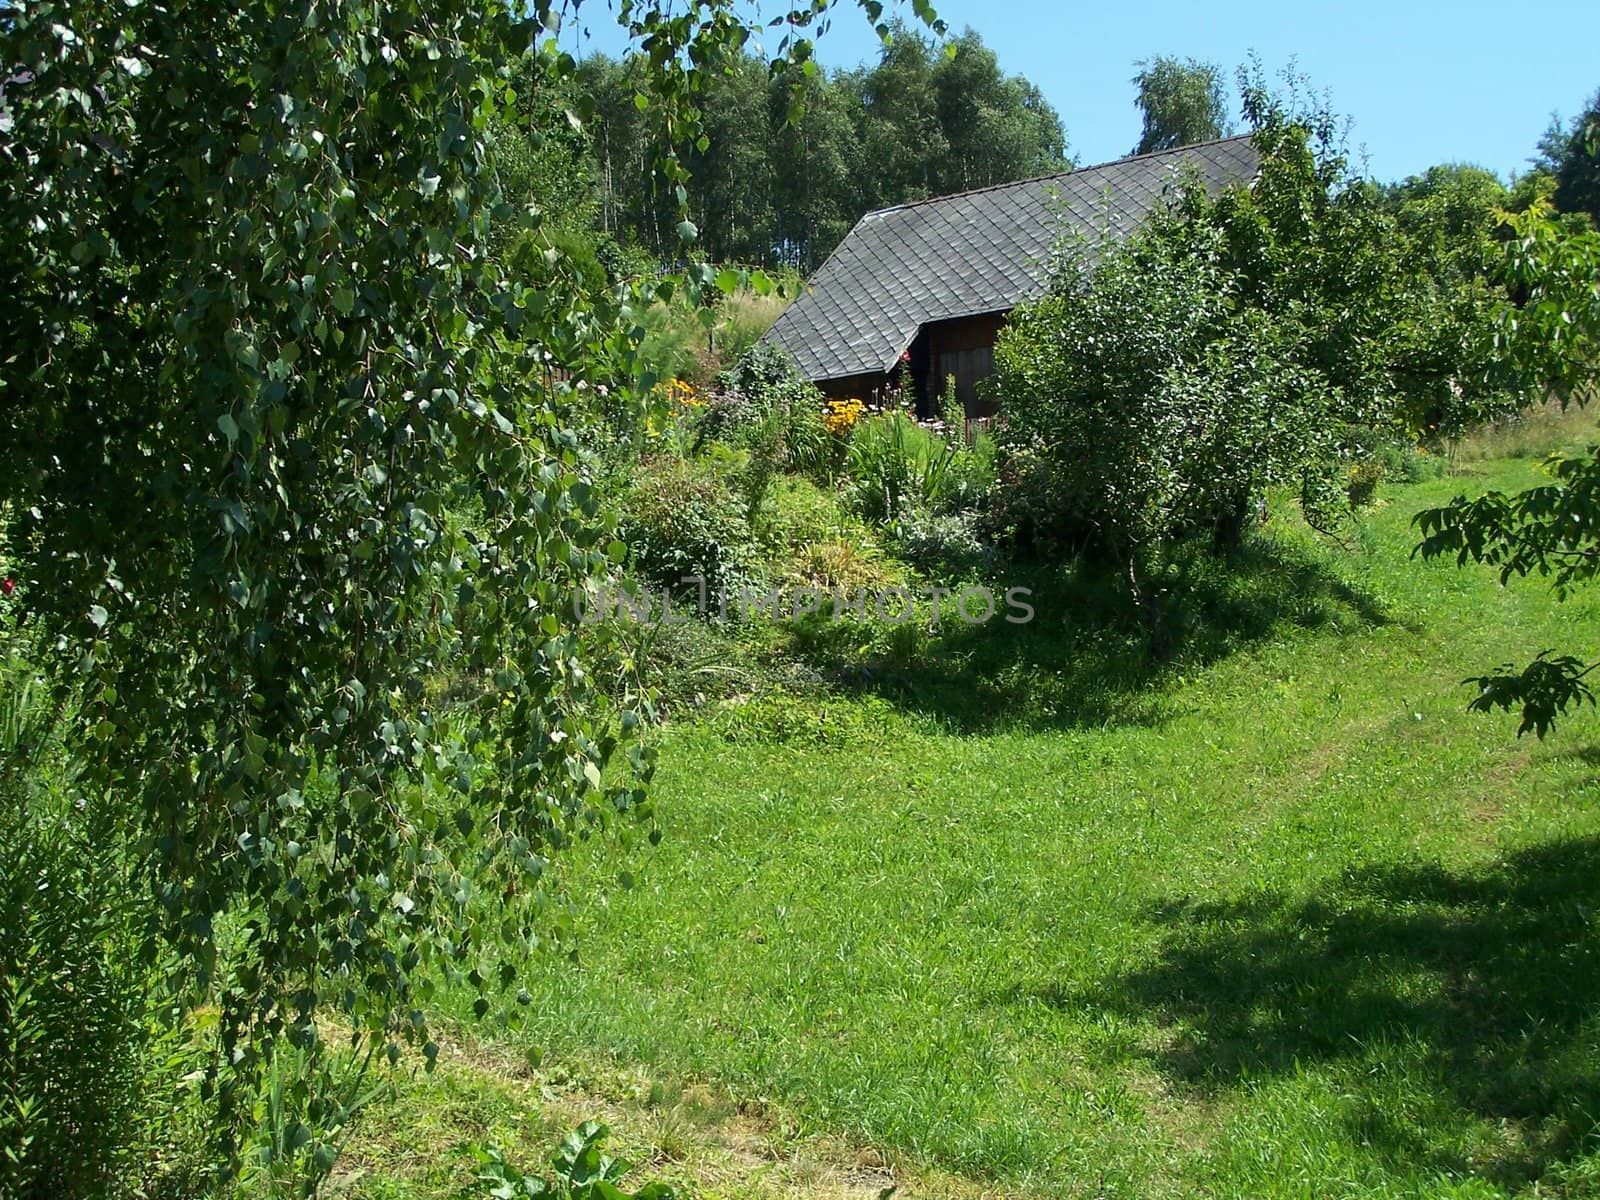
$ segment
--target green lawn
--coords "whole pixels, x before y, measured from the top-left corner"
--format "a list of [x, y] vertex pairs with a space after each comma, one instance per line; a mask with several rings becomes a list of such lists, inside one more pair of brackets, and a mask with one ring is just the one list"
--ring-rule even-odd
[[1496, 461], [1467, 476], [1389, 491], [1346, 548], [1316, 538], [1283, 514], [1270, 523], [1245, 578], [1177, 581], [1180, 659], [1166, 670], [1136, 669], [1074, 589], [1038, 590], [1036, 625], [957, 634], [913, 664], [864, 676], [857, 696], [828, 699], [816, 734], [775, 745], [683, 724], [665, 736], [659, 791], [664, 843], [632, 867], [639, 884], [623, 892], [604, 853], [578, 861], [571, 881], [581, 894], [582, 961], [530, 964], [531, 1023], [513, 1036], [545, 1062], [615, 1063], [780, 1104], [803, 1127], [1025, 1194], [1075, 1196], [1591, 1196], [1600, 1188], [1600, 725], [1589, 715], [1564, 723], [1547, 743], [1514, 738], [1515, 720], [1467, 715], [1463, 676], [1549, 647], [1597, 652], [1596, 595], [1556, 605], [1536, 580], [1501, 588], [1490, 571], [1411, 561], [1411, 513], [1463, 489], [1530, 483], [1529, 463]]

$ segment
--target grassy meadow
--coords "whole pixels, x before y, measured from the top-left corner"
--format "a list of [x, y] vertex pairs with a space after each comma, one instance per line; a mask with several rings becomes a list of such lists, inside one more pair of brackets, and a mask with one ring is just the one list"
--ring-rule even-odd
[[[409, 1085], [364, 1124], [335, 1186], [372, 1199], [451, 1195], [461, 1176], [438, 1153], [471, 1135], [535, 1158], [554, 1128], [595, 1111], [608, 1117], [640, 1171], [703, 1195], [994, 1195], [1088, 1197], [1576, 1197], [1600, 1194], [1600, 730], [1591, 713], [1562, 723], [1546, 742], [1515, 738], [1515, 718], [1468, 715], [1462, 678], [1552, 647], [1594, 652], [1600, 594], [1557, 604], [1537, 579], [1501, 587], [1491, 571], [1413, 561], [1412, 514], [1466, 489], [1526, 486], [1539, 472], [1524, 430], [1515, 446], [1490, 435], [1458, 456], [1454, 476], [1383, 492], [1342, 545], [1310, 532], [1283, 506], [1228, 569], [1181, 563], [1165, 581], [1177, 652], [1155, 666], [1073, 570], [1033, 580], [1035, 623], [964, 628], [845, 673], [794, 722], [766, 698], [741, 698], [664, 731], [658, 793], [664, 841], [625, 862], [636, 884], [621, 888], [616, 849], [598, 842], [569, 868], [580, 907], [579, 958], [529, 962], [527, 1024], [495, 1035], [466, 1026], [436, 1075]], [[1545, 442], [1590, 437], [1587, 417], [1551, 424]]]

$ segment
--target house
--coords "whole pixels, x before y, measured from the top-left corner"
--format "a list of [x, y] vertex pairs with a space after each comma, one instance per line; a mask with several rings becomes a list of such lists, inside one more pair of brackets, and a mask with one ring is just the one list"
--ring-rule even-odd
[[1051, 251], [1063, 236], [1081, 235], [1092, 243], [1136, 229], [1184, 171], [1193, 170], [1214, 191], [1255, 178], [1259, 156], [1248, 136], [1187, 146], [1031, 180], [985, 188], [873, 212], [863, 217], [762, 339], [789, 352], [804, 375], [831, 397], [881, 400], [904, 361], [925, 414], [952, 375], [969, 417], [989, 415], [976, 384], [992, 372], [994, 344], [1009, 311], [1045, 289]]

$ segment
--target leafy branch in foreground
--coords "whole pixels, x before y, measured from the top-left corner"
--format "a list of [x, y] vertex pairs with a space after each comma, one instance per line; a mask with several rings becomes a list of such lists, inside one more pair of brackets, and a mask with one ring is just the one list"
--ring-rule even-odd
[[[414, 1043], [431, 1063], [430, 1002], [446, 980], [475, 989], [478, 1014], [516, 1012], [518, 965], [572, 925], [552, 866], [571, 843], [609, 825], [650, 824], [651, 753], [636, 735], [652, 713], [623, 651], [577, 621], [572, 600], [621, 556], [600, 506], [568, 377], [616, 379], [634, 321], [617, 298], [598, 310], [495, 257], [495, 230], [517, 217], [498, 182], [495, 136], [514, 100], [515, 69], [570, 70], [548, 47], [565, 5], [535, 4], [533, 21], [506, 0], [166, 0], [110, 6], [95, 0], [18, 0], [0, 7], [0, 191], [0, 461], [0, 511], [17, 518], [7, 537], [54, 684], [73, 697], [86, 808], [127, 835], [147, 961], [171, 962], [172, 1011], [215, 1014], [204, 1093], [223, 1166], [236, 1168], [262, 1079], [283, 1064], [280, 1123], [312, 1189], [338, 1148], [298, 1131], [317, 1126], [343, 1088], [325, 1029], [341, 1026], [362, 1063], [374, 1046], [393, 1063]], [[650, 65], [650, 103], [692, 127], [703, 65], [751, 33], [730, 0], [622, 5]], [[829, 8], [825, 0], [793, 15], [798, 30]]]
[[1554, 726], [1555, 719], [1586, 703], [1592, 706], [1596, 703], [1594, 693], [1584, 678], [1600, 664], [1587, 664], [1571, 656], [1552, 656], [1555, 652], [1547, 650], [1539, 654], [1534, 661], [1520, 671], [1508, 663], [1495, 673], [1463, 681], [1478, 688], [1478, 694], [1468, 705], [1470, 711], [1488, 713], [1521, 708], [1521, 722], [1518, 729], [1519, 737], [1531, 730], [1542, 740]]
[[[1416, 551], [1424, 560], [1453, 556], [1459, 566], [1472, 562], [1499, 567], [1501, 581], [1532, 575], [1550, 578], [1557, 597], [1565, 600], [1574, 586], [1592, 581], [1600, 571], [1600, 446], [1591, 446], [1585, 456], [1552, 458], [1547, 467], [1554, 481], [1511, 495], [1495, 491], [1473, 499], [1458, 495], [1448, 505], [1418, 513], [1413, 522], [1424, 536]], [[1507, 249], [1506, 276], [1521, 301], [1503, 312], [1498, 339], [1500, 355], [1530, 377], [1544, 382], [1563, 403], [1583, 403], [1592, 395], [1600, 353], [1600, 233], [1565, 233], [1543, 208], [1505, 218], [1514, 236]], [[1543, 739], [1558, 718], [1595, 699], [1584, 679], [1596, 665], [1546, 651], [1520, 672], [1510, 665], [1493, 674], [1469, 680], [1480, 692], [1468, 707], [1483, 712], [1521, 708], [1519, 736], [1531, 729]]]
[[1565, 600], [1574, 585], [1592, 580], [1600, 569], [1600, 446], [1595, 446], [1585, 458], [1553, 458], [1547, 466], [1556, 482], [1509, 495], [1494, 491], [1475, 498], [1457, 497], [1446, 506], [1421, 512], [1414, 521], [1424, 537], [1417, 551], [1425, 560], [1454, 555], [1458, 565], [1475, 562], [1498, 567], [1502, 583], [1532, 574], [1550, 577], [1557, 596]]

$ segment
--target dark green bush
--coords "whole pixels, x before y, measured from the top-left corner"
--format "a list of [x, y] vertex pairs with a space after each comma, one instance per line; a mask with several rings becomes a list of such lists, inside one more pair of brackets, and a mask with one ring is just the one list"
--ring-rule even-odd
[[700, 415], [696, 432], [696, 449], [715, 442], [750, 451], [753, 469], [769, 476], [780, 470], [818, 474], [827, 466], [831, 444], [822, 420], [823, 394], [800, 376], [791, 358], [784, 352], [759, 343], [741, 355], [734, 365], [716, 376], [711, 395]]
[[635, 566], [643, 577], [658, 586], [679, 589], [684, 577], [704, 578], [713, 595], [723, 592], [736, 597], [741, 588], [754, 585], [758, 575], [756, 545], [749, 518], [747, 501], [740, 489], [737, 465], [707, 460], [666, 457], [642, 465], [621, 498], [620, 538], [629, 546]]
[[739, 392], [761, 404], [773, 392], [803, 381], [792, 357], [778, 347], [764, 343], [758, 343], [740, 355], [732, 366], [716, 375], [714, 385], [716, 390], [722, 392]]
[[997, 477], [981, 523], [987, 540], [1009, 545], [1047, 559], [1069, 554], [1080, 548], [1070, 535], [1074, 527], [1068, 497], [1055, 483], [1055, 466], [1039, 444], [1016, 442], [1008, 446], [997, 465]]

